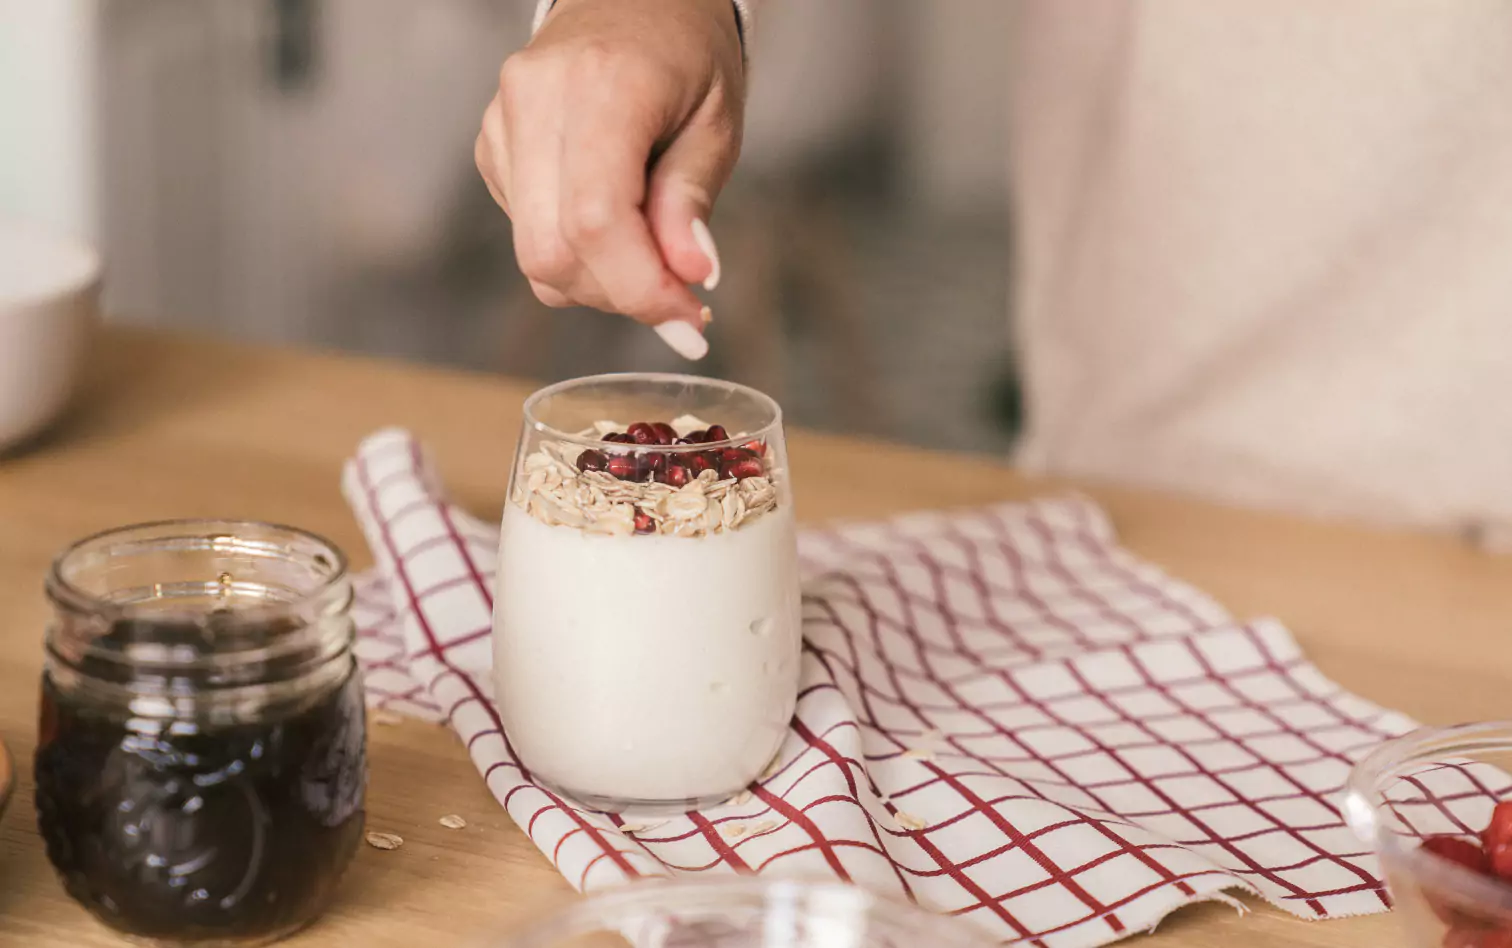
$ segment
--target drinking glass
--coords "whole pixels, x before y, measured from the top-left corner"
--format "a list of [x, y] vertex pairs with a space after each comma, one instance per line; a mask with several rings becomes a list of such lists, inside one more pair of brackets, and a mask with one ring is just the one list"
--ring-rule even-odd
[[770, 397], [734, 383], [673, 374], [618, 374], [571, 380], [543, 389], [528, 399], [502, 525], [494, 635], [496, 697], [509, 742], [534, 780], [591, 808], [613, 812], [673, 812], [725, 801], [758, 777], [778, 751], [796, 702], [800, 647], [799, 596], [792, 496], [779, 407]]

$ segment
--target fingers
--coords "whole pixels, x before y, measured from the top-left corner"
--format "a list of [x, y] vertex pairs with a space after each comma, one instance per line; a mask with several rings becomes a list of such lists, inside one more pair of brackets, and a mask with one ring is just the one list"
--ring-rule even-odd
[[497, 94], [485, 111], [480, 132], [475, 142], [474, 156], [476, 166], [490, 194], [507, 215], [510, 211], [506, 190], [510, 177], [506, 144], [503, 128], [500, 100]]
[[713, 290], [719, 283], [722, 265], [708, 223], [714, 200], [727, 181], [739, 153], [738, 126], [720, 117], [727, 113], [713, 96], [656, 162], [651, 175], [645, 214], [668, 267], [684, 282], [701, 283], [706, 290]]
[[603, 292], [605, 298], [594, 303], [651, 325], [672, 321], [683, 322], [702, 335], [701, 303], [680, 277], [669, 269], [644, 213], [647, 165], [665, 120], [656, 110], [626, 110], [624, 89], [654, 85], [657, 80], [613, 63], [593, 67], [588, 75], [576, 77], [576, 108], [562, 129], [559, 226], [566, 243]]

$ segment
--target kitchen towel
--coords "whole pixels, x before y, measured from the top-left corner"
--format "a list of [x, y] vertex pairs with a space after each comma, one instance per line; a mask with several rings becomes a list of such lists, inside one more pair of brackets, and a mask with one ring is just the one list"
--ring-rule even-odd
[[498, 531], [449, 503], [423, 449], [409, 433], [391, 428], [367, 438], [345, 469], [343, 487], [378, 564], [357, 580], [360, 645], [373, 704], [449, 724], [465, 744], [489, 789], [572, 885], [587, 892], [646, 877], [725, 872], [844, 879], [974, 921], [1001, 942], [1079, 948], [1146, 931], [1181, 905], [1247, 890], [1304, 919], [1378, 912], [1390, 904], [1375, 860], [1339, 817], [1337, 793], [1353, 760], [1414, 722], [1344, 692], [1314, 669], [1279, 622], [1238, 622], [1207, 596], [1120, 548], [1106, 515], [1086, 498], [1070, 497], [811, 530], [801, 534], [805, 644], [799, 705], [778, 761], [755, 786], [724, 805], [644, 826], [578, 807], [531, 783], [510, 749], [491, 701], [491, 618]]

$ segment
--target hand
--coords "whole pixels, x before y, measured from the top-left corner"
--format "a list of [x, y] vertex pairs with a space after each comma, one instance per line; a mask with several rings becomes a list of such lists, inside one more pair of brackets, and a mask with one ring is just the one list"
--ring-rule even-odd
[[708, 350], [702, 334], [706, 311], [687, 284], [702, 283], [711, 290], [719, 278], [719, 261], [706, 225], [711, 209], [738, 156], [744, 106], [744, 70], [738, 30], [731, 0], [560, 0], [530, 45], [503, 63], [499, 91], [485, 112], [474, 158], [494, 198], [512, 218], [517, 259], [537, 296], [550, 307], [585, 305], [626, 315], [657, 328], [667, 342], [688, 358], [700, 358]]

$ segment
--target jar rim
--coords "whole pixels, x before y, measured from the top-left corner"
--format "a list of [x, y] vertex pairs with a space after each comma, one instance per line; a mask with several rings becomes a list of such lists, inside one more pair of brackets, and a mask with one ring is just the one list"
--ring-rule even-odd
[[135, 534], [164, 531], [164, 537], [199, 537], [212, 542], [220, 536], [234, 536], [238, 530], [283, 533], [314, 544], [329, 562], [329, 573], [313, 588], [301, 591], [297, 598], [263, 605], [241, 606], [236, 611], [238, 618], [257, 619], [294, 612], [325, 597], [349, 579], [349, 561], [340, 547], [323, 536], [306, 529], [276, 522], [247, 519], [198, 518], [172, 518], [118, 525], [79, 538], [62, 549], [51, 561], [45, 584], [49, 595], [68, 607], [110, 618], [122, 618], [130, 612], [129, 606], [84, 590], [65, 576], [65, 566], [72, 559], [95, 546], [104, 546], [113, 540], [125, 541]]
[[769, 414], [769, 419], [756, 430], [715, 442], [680, 445], [634, 445], [637, 452], [676, 454], [692, 453], [740, 446], [752, 440], [760, 440], [781, 429], [783, 424], [782, 408], [774, 398], [752, 387], [725, 380], [682, 373], [644, 372], [625, 372], [600, 374], [567, 379], [544, 387], [529, 395], [522, 406], [525, 428], [552, 439], [587, 448], [604, 448], [604, 442], [598, 435], [586, 436], [580, 432], [566, 432], [540, 419], [539, 410], [542, 403], [554, 396], [591, 385], [644, 383], [649, 384], [677, 384], [723, 390], [749, 399]]

